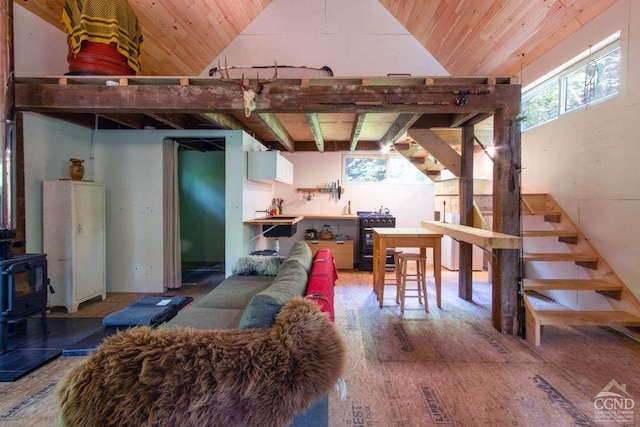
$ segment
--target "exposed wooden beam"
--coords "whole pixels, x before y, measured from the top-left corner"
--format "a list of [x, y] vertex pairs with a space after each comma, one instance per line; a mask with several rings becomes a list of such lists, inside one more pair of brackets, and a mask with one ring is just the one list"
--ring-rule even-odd
[[420, 118], [421, 114], [412, 114], [400, 114], [394, 123], [390, 127], [380, 141], [382, 145], [386, 145], [390, 143], [393, 143], [409, 129], [413, 123], [414, 123]]
[[218, 126], [222, 129], [229, 130], [242, 130], [251, 133], [251, 130], [235, 117], [231, 115], [227, 114], [215, 113], [202, 113], [196, 115], [205, 121], [213, 124]]
[[319, 152], [324, 152], [324, 140], [322, 132], [319, 121], [318, 114], [314, 113], [306, 114], [307, 123], [309, 124], [316, 145]]
[[294, 142], [292, 138], [284, 126], [280, 121], [274, 114], [264, 113], [258, 113], [257, 115], [260, 119], [276, 136], [279, 142], [290, 152], [295, 152], [295, 146]]
[[148, 113], [147, 115], [152, 118], [174, 129], [185, 129], [189, 126], [184, 122], [184, 116], [176, 114], [166, 114]]
[[[507, 115], [505, 110], [499, 110], [494, 117], [494, 139], [495, 153], [493, 159], [493, 231], [516, 236], [520, 235], [520, 197], [521, 193], [520, 180], [521, 146], [519, 126], [515, 119], [515, 114]], [[501, 333], [510, 334], [518, 334], [518, 280], [520, 276], [519, 257], [519, 251], [515, 249], [495, 249], [492, 267], [492, 323]]]
[[121, 114], [112, 113], [108, 114], [102, 114], [98, 115], [105, 119], [126, 127], [134, 129], [143, 129], [145, 125], [145, 116], [141, 115], [129, 114]]
[[[355, 113], [378, 112], [406, 114], [405, 120], [417, 119], [417, 114], [448, 114], [493, 113], [498, 108], [509, 108], [513, 105], [519, 105], [520, 85], [505, 84], [487, 85], [483, 84], [403, 86], [366, 86], [340, 85], [337, 79], [332, 86], [316, 86], [280, 85], [276, 83], [266, 86], [254, 113]], [[95, 78], [82, 84], [72, 84], [72, 78], [64, 85], [45, 83], [40, 80], [22, 80], [16, 82], [16, 109], [38, 112], [49, 111], [72, 112], [131, 112], [187, 113], [204, 112], [235, 113], [244, 112], [244, 104], [235, 86], [221, 85], [215, 79], [202, 84], [187, 86], [176, 84], [146, 84], [150, 81], [130, 79], [132, 84], [121, 86], [111, 86], [92, 84]], [[469, 92], [467, 105], [455, 106], [455, 94], [462, 88]]]
[[461, 157], [451, 146], [432, 131], [428, 129], [410, 129], [408, 135], [420, 145], [457, 177], [461, 177]]
[[[459, 205], [460, 225], [473, 226], [473, 192], [474, 148], [474, 135], [473, 126], [464, 126], [462, 133], [461, 176], [459, 182]], [[472, 273], [472, 245], [468, 242], [460, 241], [459, 248], [459, 269], [458, 296], [467, 301], [472, 301], [473, 290]]]
[[454, 117], [451, 123], [451, 127], [458, 127], [463, 126], [474, 125], [481, 122], [487, 118], [491, 116], [491, 114], [483, 113], [485, 114], [470, 113], [466, 114], [461, 114]]
[[451, 114], [424, 114], [410, 127], [413, 129], [421, 129], [442, 128], [451, 127]]
[[351, 133], [351, 137], [350, 152], [354, 152], [358, 143], [362, 127], [366, 118], [366, 113], [356, 114], [356, 120], [354, 121], [354, 125]]
[[[346, 151], [350, 149], [350, 141], [325, 141], [325, 152]], [[318, 151], [314, 141], [296, 141], [295, 144], [296, 152]], [[379, 145], [378, 141], [360, 141], [358, 144], [358, 149], [372, 151], [379, 150]]]

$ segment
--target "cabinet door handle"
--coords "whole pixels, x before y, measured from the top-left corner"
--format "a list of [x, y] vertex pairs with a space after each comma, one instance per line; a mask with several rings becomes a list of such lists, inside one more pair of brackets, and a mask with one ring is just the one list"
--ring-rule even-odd
[[78, 224], [77, 227], [77, 234], [81, 234], [83, 230], [83, 228], [82, 224]]

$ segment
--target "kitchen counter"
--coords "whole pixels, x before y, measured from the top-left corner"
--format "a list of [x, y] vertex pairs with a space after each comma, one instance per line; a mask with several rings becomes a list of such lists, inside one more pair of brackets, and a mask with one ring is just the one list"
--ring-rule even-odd
[[359, 216], [355, 215], [351, 214], [351, 215], [347, 214], [329, 215], [307, 214], [297, 214], [301, 216], [305, 219], [315, 219], [338, 220], [357, 220]]
[[290, 215], [284, 215], [265, 217], [244, 221], [244, 224], [249, 225], [289, 225], [296, 224], [304, 219], [339, 220], [358, 220], [358, 215], [328, 215], [306, 214], [292, 214]]
[[297, 223], [303, 220], [305, 217], [297, 215], [281, 215], [279, 216], [272, 216], [259, 218], [251, 220], [245, 220], [243, 223], [247, 225], [292, 225]]

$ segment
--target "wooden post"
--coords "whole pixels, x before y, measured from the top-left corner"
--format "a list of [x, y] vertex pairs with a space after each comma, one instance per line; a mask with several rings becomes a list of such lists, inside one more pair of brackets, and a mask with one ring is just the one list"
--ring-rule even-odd
[[[460, 223], [462, 225], [473, 226], [473, 167], [474, 145], [474, 129], [473, 125], [467, 125], [462, 130], [462, 144], [461, 169], [459, 195]], [[473, 245], [467, 242], [459, 241], [459, 283], [458, 296], [467, 301], [472, 301], [472, 253]]]
[[12, 131], [14, 124], [15, 95], [13, 38], [13, 0], [1, 0], [0, 5], [0, 106], [1, 117], [0, 132], [2, 167], [2, 198], [2, 221], [1, 228], [15, 228], [14, 211], [14, 192], [16, 188], [14, 181], [14, 165], [12, 157], [13, 148]]
[[[514, 235], [520, 235], [520, 175], [521, 155], [520, 132], [519, 125], [515, 119], [519, 105], [507, 112], [503, 109], [497, 111], [494, 117], [494, 141], [495, 151], [493, 163], [493, 231]], [[501, 333], [510, 334], [517, 334], [518, 328], [518, 289], [520, 273], [519, 251], [511, 249], [495, 249], [492, 270], [492, 323]]]

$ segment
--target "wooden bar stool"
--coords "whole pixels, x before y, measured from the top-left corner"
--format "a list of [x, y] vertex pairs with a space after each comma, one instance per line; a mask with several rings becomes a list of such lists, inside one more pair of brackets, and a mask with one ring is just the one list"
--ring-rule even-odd
[[[404, 308], [405, 298], [413, 297], [413, 298], [417, 297], [420, 304], [424, 300], [424, 305], [425, 311], [429, 312], [428, 305], [426, 282], [426, 257], [416, 253], [400, 253], [398, 255], [400, 270], [400, 277], [398, 293], [399, 295], [401, 307], [401, 312], [404, 312]], [[417, 291], [417, 295], [406, 295], [407, 289], [407, 284], [408, 280], [415, 281], [418, 289], [410, 289], [410, 291]], [[409, 261], [414, 261], [415, 263], [416, 273], [408, 273], [408, 267]]]
[[[396, 286], [398, 292], [400, 289], [400, 265], [398, 256], [403, 251], [395, 248], [387, 248], [386, 253], [385, 274], [384, 281], [384, 285], [391, 285]], [[396, 294], [396, 303], [400, 302], [399, 301], [399, 296], [397, 291]], [[395, 273], [391, 277], [386, 274], [390, 272]]]

